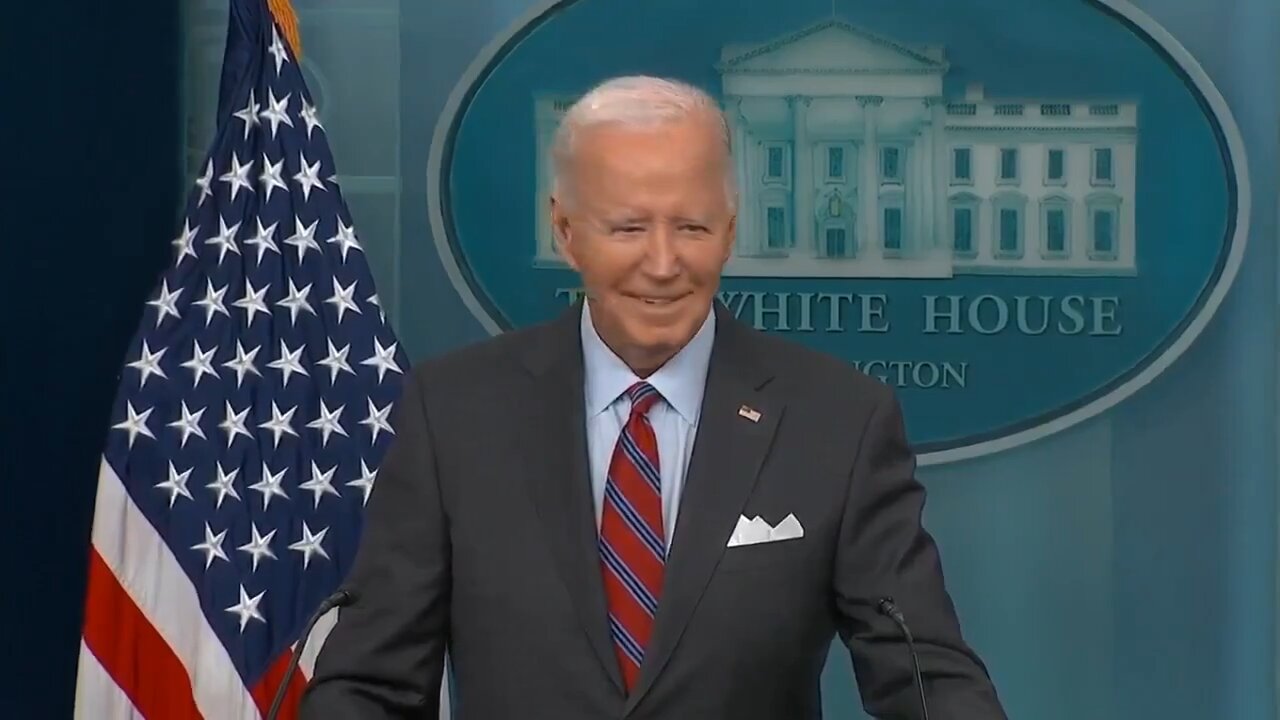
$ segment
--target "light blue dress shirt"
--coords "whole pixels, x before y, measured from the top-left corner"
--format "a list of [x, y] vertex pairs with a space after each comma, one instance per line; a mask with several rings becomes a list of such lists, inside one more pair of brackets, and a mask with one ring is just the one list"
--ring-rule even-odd
[[[651, 409], [648, 416], [655, 433], [658, 447], [665, 539], [669, 547], [696, 433], [715, 330], [714, 312], [710, 312], [698, 332], [680, 352], [645, 380], [663, 397]], [[608, 469], [614, 448], [630, 412], [630, 401], [625, 393], [631, 385], [641, 380], [599, 337], [590, 318], [589, 303], [584, 303], [581, 319], [581, 336], [584, 355], [585, 407], [590, 473], [597, 526], [600, 521]]]

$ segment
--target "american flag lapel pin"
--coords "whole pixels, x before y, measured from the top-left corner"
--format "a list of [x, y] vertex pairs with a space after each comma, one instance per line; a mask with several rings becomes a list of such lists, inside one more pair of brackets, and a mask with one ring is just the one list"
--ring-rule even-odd
[[738, 415], [754, 423], [758, 423], [761, 417], [760, 412], [746, 405], [742, 405], [738, 411]]

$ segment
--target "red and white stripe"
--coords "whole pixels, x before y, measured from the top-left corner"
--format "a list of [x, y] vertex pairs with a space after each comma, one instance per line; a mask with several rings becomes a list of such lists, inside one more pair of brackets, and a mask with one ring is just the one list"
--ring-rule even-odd
[[[74, 714], [77, 720], [194, 719], [260, 720], [267, 711], [292, 653], [283, 653], [254, 688], [247, 688], [202, 612], [195, 589], [166, 543], [131, 499], [114, 469], [104, 460], [100, 464]], [[336, 621], [337, 610], [319, 620], [292, 680], [279, 717], [292, 719], [319, 650]], [[441, 720], [449, 718], [447, 695], [441, 690]]]

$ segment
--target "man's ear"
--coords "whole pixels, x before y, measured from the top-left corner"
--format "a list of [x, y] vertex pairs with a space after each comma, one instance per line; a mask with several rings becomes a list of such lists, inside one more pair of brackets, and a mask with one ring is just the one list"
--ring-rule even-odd
[[549, 201], [550, 205], [553, 234], [555, 247], [559, 254], [574, 271], [579, 269], [575, 258], [572, 242], [573, 231], [570, 219], [563, 202], [558, 198], [556, 194], [552, 194]]
[[726, 232], [727, 241], [725, 245], [725, 251], [723, 261], [727, 262], [732, 256], [737, 239], [736, 230], [737, 232], [737, 216], [736, 213], [729, 218], [728, 225]]

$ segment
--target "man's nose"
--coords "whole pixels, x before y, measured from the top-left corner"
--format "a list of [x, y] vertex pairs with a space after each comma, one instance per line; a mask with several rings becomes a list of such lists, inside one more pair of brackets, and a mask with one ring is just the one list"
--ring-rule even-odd
[[676, 250], [676, 240], [675, 235], [666, 225], [659, 225], [650, 236], [646, 249], [644, 268], [646, 273], [656, 278], [668, 278], [673, 277], [679, 273], [680, 267], [679, 259]]

